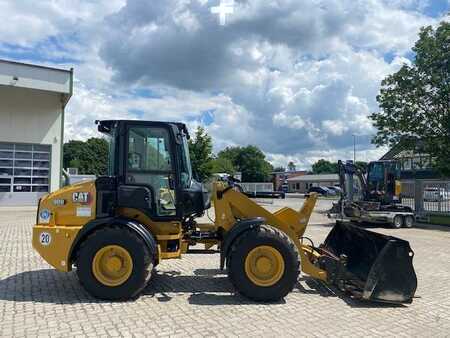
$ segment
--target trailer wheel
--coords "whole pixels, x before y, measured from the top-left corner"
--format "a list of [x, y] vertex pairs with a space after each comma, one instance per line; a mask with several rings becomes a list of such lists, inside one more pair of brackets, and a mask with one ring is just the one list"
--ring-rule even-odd
[[400, 215], [396, 215], [393, 219], [392, 223], [392, 227], [396, 229], [398, 229], [402, 227], [403, 225], [403, 217]]
[[239, 293], [255, 301], [275, 301], [283, 298], [292, 290], [298, 278], [299, 272], [299, 260], [297, 248], [290, 238], [280, 230], [267, 225], [263, 225], [259, 227], [248, 231], [238, 237], [231, 249], [227, 261], [228, 275], [231, 282]]
[[412, 228], [414, 224], [414, 217], [410, 215], [406, 215], [408, 216], [405, 216], [404, 220], [404, 224], [403, 224], [405, 228]]
[[113, 226], [109, 226], [96, 231], [85, 239], [82, 243], [78, 251], [76, 260], [77, 264], [77, 274], [81, 284], [85, 288], [88, 293], [97, 298], [109, 300], [126, 300], [134, 297], [138, 295], [146, 285], [151, 276], [154, 264], [154, 258], [149, 249], [142, 239], [135, 233], [129, 229]]

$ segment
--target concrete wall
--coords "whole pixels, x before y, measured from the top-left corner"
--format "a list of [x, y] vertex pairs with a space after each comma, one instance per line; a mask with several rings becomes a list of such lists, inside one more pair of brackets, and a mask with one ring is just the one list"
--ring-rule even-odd
[[61, 141], [63, 111], [60, 94], [50, 92], [13, 87], [5, 86], [0, 86], [0, 141], [6, 142], [19, 143], [35, 143], [51, 145], [51, 168], [50, 187], [51, 191], [59, 189], [61, 166]]

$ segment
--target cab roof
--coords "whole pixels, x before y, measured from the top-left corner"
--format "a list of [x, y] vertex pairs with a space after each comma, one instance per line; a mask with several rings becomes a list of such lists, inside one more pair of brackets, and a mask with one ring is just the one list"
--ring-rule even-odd
[[179, 122], [168, 122], [160, 121], [126, 120], [96, 120], [94, 123], [98, 125], [98, 131], [102, 133], [110, 133], [112, 129], [116, 127], [120, 124], [139, 124], [144, 125], [149, 124], [147, 125], [166, 126], [175, 126], [186, 135], [188, 139], [190, 138], [188, 130], [186, 124]]

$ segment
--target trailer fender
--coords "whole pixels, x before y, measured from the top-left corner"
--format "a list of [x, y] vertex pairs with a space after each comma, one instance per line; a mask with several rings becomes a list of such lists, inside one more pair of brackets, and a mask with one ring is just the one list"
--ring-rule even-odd
[[81, 243], [85, 238], [96, 230], [102, 227], [110, 225], [117, 225], [125, 227], [133, 231], [142, 238], [144, 242], [148, 247], [150, 251], [154, 256], [156, 261], [158, 260], [157, 253], [158, 253], [156, 240], [152, 234], [145, 226], [140, 223], [133, 220], [122, 217], [105, 217], [107, 218], [96, 219], [89, 222], [79, 231], [72, 244], [69, 254], [70, 264], [72, 262]]
[[230, 249], [233, 243], [239, 236], [245, 232], [261, 225], [265, 223], [265, 218], [261, 217], [257, 217], [253, 218], [245, 219], [239, 221], [234, 225], [230, 231], [226, 233], [224, 240], [222, 242], [220, 256], [220, 268], [222, 271], [225, 265], [225, 261], [228, 255]]

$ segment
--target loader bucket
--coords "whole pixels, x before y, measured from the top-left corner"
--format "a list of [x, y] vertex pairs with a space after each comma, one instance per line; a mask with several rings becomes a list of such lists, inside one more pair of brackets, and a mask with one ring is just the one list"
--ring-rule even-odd
[[369, 231], [348, 223], [337, 223], [325, 240], [324, 249], [328, 251], [337, 257], [343, 257], [345, 262], [345, 271], [342, 285], [353, 285], [345, 289], [359, 298], [366, 300], [393, 303], [411, 303], [417, 287], [417, 278], [412, 263], [413, 253], [408, 242], [398, 238]]

